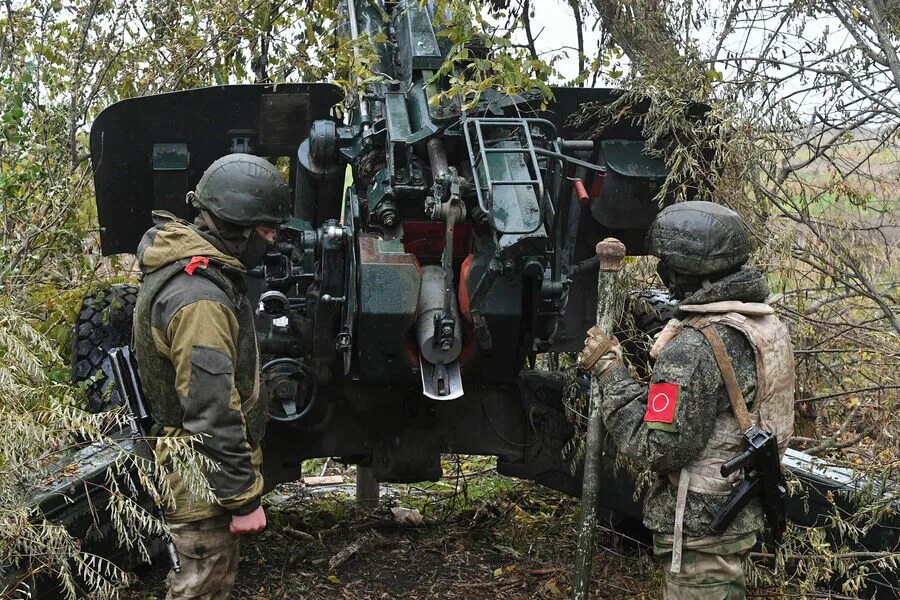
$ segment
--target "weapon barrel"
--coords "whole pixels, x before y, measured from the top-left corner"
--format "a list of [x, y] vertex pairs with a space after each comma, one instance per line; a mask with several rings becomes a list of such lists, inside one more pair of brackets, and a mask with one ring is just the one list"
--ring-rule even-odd
[[[110, 350], [108, 354], [111, 360], [114, 378], [116, 382], [116, 388], [125, 405], [129, 408], [138, 425], [142, 426], [149, 418], [149, 413], [144, 402], [138, 377], [133, 364], [130, 350], [126, 347], [118, 347]], [[142, 435], [146, 433], [142, 431]]]
[[[180, 573], [182, 567], [178, 553], [171, 536], [167, 534], [164, 537], [164, 541], [172, 569], [177, 573]], [[156, 508], [157, 516], [164, 527], [167, 527], [167, 522], [163, 511], [161, 507], [157, 506]]]
[[129, 422], [132, 437], [138, 437], [143, 435], [139, 413], [135, 404], [134, 396], [134, 392], [126, 375], [126, 369], [123, 363], [123, 348], [113, 348], [108, 353], [111, 363], [116, 390], [123, 404], [128, 408], [130, 417]]
[[[347, 4], [351, 38], [355, 43], [359, 36], [355, 0], [347, 0]], [[358, 104], [360, 119], [364, 129], [369, 129], [371, 119], [369, 113], [368, 102], [364, 96], [364, 90], [358, 90], [359, 99]], [[354, 42], [353, 49], [355, 62], [359, 62], [359, 49]]]
[[[359, 42], [361, 35], [367, 35], [371, 38], [382, 32], [387, 33], [386, 15], [383, 10], [374, 3], [362, 2], [359, 7], [356, 0], [344, 0], [343, 5], [346, 11], [349, 30], [343, 29], [344, 35], [348, 35], [352, 43], [355, 61], [359, 62], [360, 55]], [[362, 128], [365, 132], [371, 130], [372, 112], [367, 94], [369, 90], [364, 86], [357, 90], [357, 110]], [[375, 73], [387, 73], [390, 69], [389, 55], [385, 44], [372, 42], [373, 46], [379, 58], [377, 64], [371, 66]], [[379, 112], [378, 101], [376, 101], [375, 110], [376, 116]], [[352, 119], [352, 111], [348, 111], [346, 118]]]
[[[133, 437], [146, 437], [147, 433], [145, 425], [150, 418], [149, 414], [144, 403], [140, 383], [129, 348], [125, 347], [112, 348], [108, 353], [112, 367], [117, 391], [130, 412], [131, 429]], [[181, 566], [177, 551], [170, 535], [165, 535], [164, 540], [172, 567], [175, 572], [180, 572]], [[163, 509], [154, 503], [155, 514], [165, 529], [167, 525]]]
[[449, 168], [447, 156], [442, 138], [432, 138], [427, 143], [427, 151], [432, 172], [434, 179], [442, 179], [447, 173]]

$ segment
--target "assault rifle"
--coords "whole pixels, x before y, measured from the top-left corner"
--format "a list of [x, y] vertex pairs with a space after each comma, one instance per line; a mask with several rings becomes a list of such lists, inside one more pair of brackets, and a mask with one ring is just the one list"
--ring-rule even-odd
[[723, 534], [737, 515], [754, 498], [760, 496], [766, 518], [776, 544], [781, 543], [786, 524], [786, 507], [787, 487], [781, 468], [776, 435], [756, 427], [752, 427], [743, 434], [747, 444], [747, 449], [739, 455], [721, 466], [720, 473], [724, 478], [742, 468], [744, 476], [735, 487], [728, 501], [715, 516], [710, 526], [713, 533]]
[[[129, 422], [132, 438], [136, 440], [147, 439], [152, 420], [145, 404], [139, 378], [133, 356], [128, 347], [116, 347], [108, 352], [111, 363], [117, 391], [123, 404], [129, 409]], [[181, 566], [177, 551], [171, 537], [166, 532], [163, 537], [172, 567], [175, 572], [180, 572]], [[156, 516], [165, 528], [167, 524], [163, 511], [159, 505], [154, 504], [154, 509]]]

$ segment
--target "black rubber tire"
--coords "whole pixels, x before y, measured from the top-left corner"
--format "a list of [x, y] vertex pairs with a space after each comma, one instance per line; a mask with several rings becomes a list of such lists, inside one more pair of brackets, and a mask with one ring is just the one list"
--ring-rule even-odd
[[631, 291], [626, 300], [625, 318], [621, 330], [617, 334], [623, 345], [623, 349], [641, 376], [648, 376], [651, 368], [649, 353], [653, 340], [653, 336], [660, 332], [665, 325], [670, 319], [675, 318], [676, 308], [676, 303], [666, 290], [652, 289]]
[[675, 318], [676, 308], [676, 302], [666, 290], [654, 289], [632, 291], [629, 296], [629, 310], [633, 317], [635, 327], [645, 334], [651, 337], [660, 331], [670, 319]]
[[112, 373], [107, 353], [111, 348], [131, 345], [132, 338], [132, 325], [138, 287], [130, 284], [114, 284], [84, 297], [74, 328], [71, 357], [71, 380], [73, 384], [83, 386], [87, 399], [86, 409], [94, 413], [102, 412], [122, 404], [112, 384]]

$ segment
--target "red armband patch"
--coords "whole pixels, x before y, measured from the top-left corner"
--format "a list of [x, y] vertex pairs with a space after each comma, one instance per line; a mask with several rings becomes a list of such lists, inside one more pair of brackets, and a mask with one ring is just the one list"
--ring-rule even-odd
[[199, 267], [206, 269], [210, 260], [206, 257], [200, 256], [193, 256], [190, 260], [184, 269], [184, 271], [190, 275], [193, 275], [194, 271]]
[[647, 409], [643, 419], [646, 422], [651, 422], [671, 424], [674, 420], [678, 395], [678, 384], [668, 383], [655, 383], [649, 387]]

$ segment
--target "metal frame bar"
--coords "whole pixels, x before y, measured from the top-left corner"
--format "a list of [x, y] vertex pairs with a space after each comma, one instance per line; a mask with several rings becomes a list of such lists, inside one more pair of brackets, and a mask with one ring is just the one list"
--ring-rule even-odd
[[[557, 157], [560, 153], [535, 148], [530, 126], [535, 125], [550, 129], [555, 147], [556, 129], [551, 122], [544, 119], [494, 118], [464, 118], [462, 125], [473, 173], [478, 177], [479, 166], [483, 165], [484, 173], [484, 187], [479, 180], [475, 182], [476, 194], [480, 209], [489, 216], [494, 229], [500, 234], [509, 235], [527, 235], [535, 232], [544, 224], [545, 200], [545, 184], [537, 157], [538, 153]], [[534, 189], [541, 217], [535, 227], [525, 230], [500, 230], [493, 218], [493, 199], [495, 187], [529, 185]], [[528, 155], [526, 163], [536, 178], [525, 180], [495, 180], [490, 171], [490, 165], [487, 160], [488, 154], [521, 154]], [[524, 146], [517, 148], [505, 148], [487, 147], [485, 140], [485, 130], [493, 127], [503, 127], [523, 131], [525, 139]], [[477, 143], [477, 153], [474, 145], [470, 125], [474, 125], [474, 132]], [[491, 205], [489, 210], [487, 202]]]

